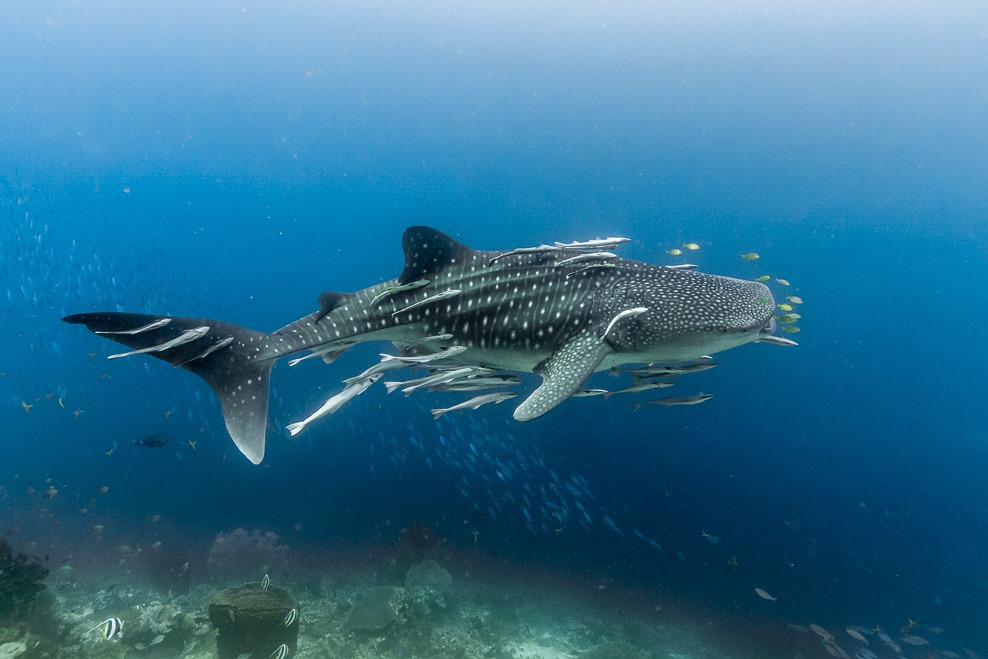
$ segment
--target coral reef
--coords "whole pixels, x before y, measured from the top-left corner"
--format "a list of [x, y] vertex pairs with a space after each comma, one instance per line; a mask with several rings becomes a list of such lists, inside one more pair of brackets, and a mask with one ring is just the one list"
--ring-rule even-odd
[[396, 588], [388, 586], [380, 586], [365, 592], [354, 605], [344, 623], [344, 630], [349, 631], [374, 631], [387, 627], [399, 614], [392, 602], [396, 595]]
[[0, 621], [22, 619], [31, 613], [37, 597], [46, 587], [42, 582], [47, 576], [49, 571], [34, 559], [23, 553], [14, 554], [9, 544], [0, 538]]
[[127, 624], [123, 636], [123, 642], [140, 650], [160, 644], [164, 648], [182, 649], [191, 638], [195, 627], [194, 620], [185, 615], [181, 607], [173, 603], [166, 603], [156, 600], [152, 600], [147, 603], [133, 608], [126, 616]]
[[[460, 570], [458, 564], [424, 560], [409, 568], [398, 585], [396, 574], [382, 575], [373, 564], [358, 571], [309, 572], [304, 580], [281, 582], [293, 588], [294, 594], [272, 584], [266, 590], [257, 582], [219, 591], [214, 584], [200, 583], [178, 596], [148, 586], [147, 575], [128, 572], [123, 579], [71, 580], [39, 593], [35, 609], [54, 596], [64, 634], [53, 627], [43, 630], [26, 621], [6, 626], [0, 622], [0, 647], [6, 644], [19, 659], [121, 659], [126, 656], [147, 659], [235, 659], [251, 651], [255, 657], [267, 657], [283, 642], [288, 645], [291, 659], [378, 659], [382, 657], [427, 657], [434, 659], [651, 659], [686, 655], [695, 659], [726, 659], [691, 630], [666, 623], [658, 614], [629, 615], [627, 611], [569, 601], [567, 593], [549, 593], [538, 586], [489, 585]], [[121, 632], [109, 640], [93, 629], [112, 615], [126, 622]], [[245, 533], [234, 534], [234, 543], [255, 539], [272, 537]], [[248, 630], [250, 647], [239, 647], [227, 641], [245, 637], [243, 630]], [[284, 623], [291, 608], [297, 610], [288, 625]], [[262, 640], [262, 627], [273, 633]]]
[[434, 560], [428, 560], [411, 567], [406, 574], [405, 583], [405, 595], [407, 604], [411, 607], [415, 614], [422, 616], [430, 616], [445, 610], [447, 606], [446, 598], [452, 586], [452, 576]]

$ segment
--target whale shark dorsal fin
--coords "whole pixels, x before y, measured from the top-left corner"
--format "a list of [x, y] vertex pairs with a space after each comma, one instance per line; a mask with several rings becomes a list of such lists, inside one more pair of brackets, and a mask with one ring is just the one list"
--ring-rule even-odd
[[473, 250], [438, 230], [424, 226], [413, 226], [406, 229], [403, 235], [402, 244], [405, 256], [404, 268], [397, 282], [403, 284], [422, 279], [432, 279], [435, 273], [456, 262], [461, 262], [474, 252]]
[[512, 413], [515, 420], [528, 421], [543, 415], [578, 391], [607, 355], [612, 352], [611, 346], [594, 333], [583, 332], [564, 344], [534, 369], [543, 379], [543, 383]]

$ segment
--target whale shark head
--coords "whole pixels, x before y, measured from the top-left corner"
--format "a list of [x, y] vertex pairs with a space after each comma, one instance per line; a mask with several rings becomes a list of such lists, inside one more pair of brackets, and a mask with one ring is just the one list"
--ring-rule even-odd
[[617, 351], [638, 354], [650, 361], [673, 361], [694, 359], [700, 355], [717, 352], [759, 340], [775, 331], [775, 302], [770, 289], [761, 283], [685, 270], [657, 268], [630, 284], [631, 293], [625, 293], [622, 305], [629, 300], [648, 310], [625, 323], [608, 338]]

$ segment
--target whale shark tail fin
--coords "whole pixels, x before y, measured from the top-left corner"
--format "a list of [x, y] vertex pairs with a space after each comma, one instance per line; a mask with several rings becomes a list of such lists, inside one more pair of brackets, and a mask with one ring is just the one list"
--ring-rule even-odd
[[122, 344], [133, 350], [110, 355], [110, 359], [147, 354], [194, 373], [207, 382], [220, 401], [225, 424], [238, 449], [254, 464], [259, 464], [264, 456], [270, 374], [275, 360], [283, 354], [275, 344], [273, 335], [214, 320], [112, 312], [73, 314], [62, 319], [67, 323], [84, 325], [92, 332]]

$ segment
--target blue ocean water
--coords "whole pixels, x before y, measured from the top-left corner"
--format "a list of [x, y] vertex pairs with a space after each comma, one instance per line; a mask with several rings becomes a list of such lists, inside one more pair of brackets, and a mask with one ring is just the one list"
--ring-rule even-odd
[[[269, 530], [314, 556], [332, 546], [385, 546], [414, 524], [434, 529], [451, 549], [676, 606], [757, 656], [826, 656], [786, 625], [907, 629], [948, 651], [988, 652], [988, 523], [985, 395], [988, 258], [988, 8], [974, 2], [752, 2], [729, 3], [368, 3], [41, 3], [0, 9], [5, 82], [0, 101], [0, 311], [4, 348], [0, 361], [0, 523], [12, 544], [81, 573], [114, 565], [113, 547], [164, 542], [195, 574], [216, 534], [237, 528]], [[240, 456], [226, 434], [216, 400], [202, 381], [147, 357], [105, 361], [118, 347], [59, 320], [66, 314], [110, 310], [216, 318], [269, 332], [315, 310], [322, 290], [354, 291], [394, 277], [402, 270], [401, 232], [414, 223], [431, 225], [480, 250], [618, 235], [633, 238], [620, 255], [659, 264], [695, 263], [705, 272], [750, 279], [770, 274], [775, 298], [801, 297], [796, 349], [751, 344], [717, 355], [720, 367], [684, 378], [675, 395], [715, 393], [703, 406], [631, 409], [631, 397], [574, 400], [528, 425], [513, 422], [509, 403], [432, 421], [428, 409], [460, 401], [449, 394], [388, 395], [378, 387], [290, 441], [284, 431], [390, 346], [359, 346], [331, 365], [311, 362], [274, 368], [267, 458], [256, 468]], [[135, 447], [131, 441], [160, 431], [171, 437], [165, 448]], [[613, 386], [607, 373], [594, 376], [590, 386]]]

